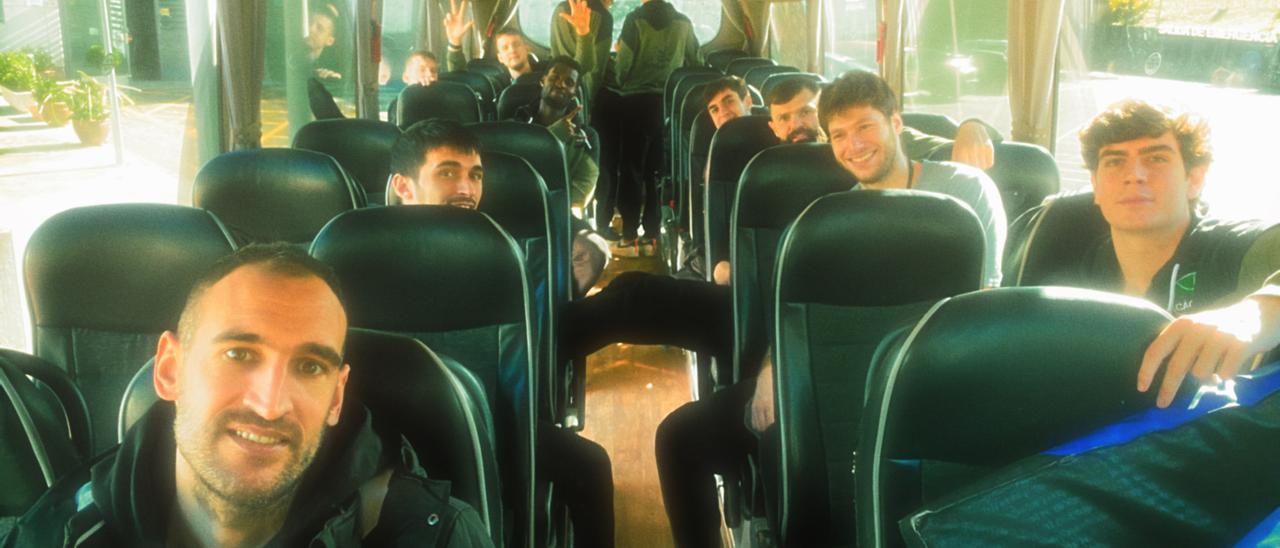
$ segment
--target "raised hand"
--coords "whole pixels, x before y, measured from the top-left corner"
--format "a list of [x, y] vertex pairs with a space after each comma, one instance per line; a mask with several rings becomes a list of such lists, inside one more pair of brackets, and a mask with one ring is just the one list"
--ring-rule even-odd
[[591, 10], [588, 8], [586, 0], [568, 0], [570, 11], [568, 14], [561, 12], [559, 16], [570, 23], [578, 36], [587, 36], [590, 32]]
[[474, 21], [470, 20], [464, 20], [467, 12], [467, 8], [468, 0], [461, 0], [460, 5], [458, 0], [450, 0], [451, 4], [450, 12], [445, 16], [444, 23], [448, 42], [450, 46], [456, 47], [460, 47], [467, 31], [472, 28]]
[[994, 162], [994, 146], [985, 126], [972, 120], [963, 122], [957, 131], [957, 135], [953, 147], [951, 161], [970, 165], [984, 170], [990, 168]]

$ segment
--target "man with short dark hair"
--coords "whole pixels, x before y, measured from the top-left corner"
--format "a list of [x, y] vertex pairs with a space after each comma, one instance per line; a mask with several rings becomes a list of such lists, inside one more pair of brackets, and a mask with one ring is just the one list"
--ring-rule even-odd
[[160, 338], [154, 364], [154, 388], [160, 399], [128, 432], [120, 447], [92, 465], [91, 481], [64, 479], [25, 516], [4, 546], [97, 546], [299, 546], [323, 542], [331, 546], [392, 545], [491, 546], [476, 511], [448, 496], [448, 483], [427, 480], [401, 436], [374, 432], [366, 409], [348, 410], [341, 424], [349, 366], [342, 361], [348, 321], [332, 270], [290, 245], [248, 246], [221, 260], [194, 284], [176, 331], [166, 331]]
[[476, 208], [482, 196], [484, 172], [480, 157], [480, 142], [474, 134], [455, 121], [430, 119], [415, 124], [403, 132], [394, 143], [391, 151], [392, 189], [402, 204], [430, 204], [453, 205], [470, 209]]
[[706, 84], [703, 90], [702, 98], [713, 126], [718, 129], [724, 125], [729, 120], [749, 114], [752, 106], [752, 99], [745, 81], [736, 76], [728, 75], [712, 81]]

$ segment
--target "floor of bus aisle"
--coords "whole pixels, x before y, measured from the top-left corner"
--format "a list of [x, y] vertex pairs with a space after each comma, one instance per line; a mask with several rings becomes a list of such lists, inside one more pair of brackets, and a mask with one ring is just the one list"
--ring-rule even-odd
[[[685, 353], [676, 347], [613, 344], [591, 355], [587, 363], [586, 412], [584, 436], [602, 445], [611, 457], [613, 466], [616, 534], [618, 548], [674, 546], [662, 500], [654, 454], [654, 436], [657, 426], [668, 413], [690, 400], [690, 384]], [[667, 270], [658, 255], [650, 253], [638, 254], [633, 247], [625, 250], [613, 249], [614, 257], [597, 287], [602, 287], [622, 272], [634, 270], [664, 274]]]

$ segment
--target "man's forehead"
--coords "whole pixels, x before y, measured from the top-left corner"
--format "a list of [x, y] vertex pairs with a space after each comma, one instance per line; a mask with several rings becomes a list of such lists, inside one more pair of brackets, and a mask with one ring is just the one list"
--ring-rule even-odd
[[735, 98], [739, 97], [736, 91], [731, 88], [725, 88], [716, 94], [708, 104], [708, 105], [722, 103], [731, 97]]
[[498, 36], [497, 41], [498, 46], [501, 47], [506, 43], [513, 47], [523, 45], [523, 39], [520, 35], [514, 34], [503, 34]]
[[870, 105], [858, 104], [837, 111], [832, 114], [829, 119], [829, 125], [857, 124], [867, 121], [886, 121], [887, 117], [878, 109]]
[[1099, 149], [1099, 155], [1124, 155], [1136, 153], [1145, 153], [1157, 150], [1166, 150], [1170, 149], [1175, 153], [1180, 154], [1177, 141], [1171, 130], [1157, 137], [1143, 136], [1129, 140], [1106, 144]]
[[318, 326], [328, 322], [338, 322], [331, 326], [345, 334], [346, 314], [336, 295], [324, 280], [312, 274], [275, 272], [259, 264], [251, 264], [237, 268], [203, 292], [197, 305], [199, 309], [197, 331], [204, 327], [222, 330], [226, 323], [235, 323], [257, 318], [277, 321], [294, 313], [304, 317], [313, 316]]
[[445, 163], [456, 163], [466, 168], [481, 166], [481, 159], [479, 153], [474, 151], [465, 152], [450, 146], [440, 146], [428, 150], [425, 154], [425, 162], [424, 167], [433, 167]]
[[799, 109], [805, 106], [812, 105], [815, 101], [818, 95], [807, 89], [802, 89], [799, 93], [790, 100], [785, 102], [775, 104], [770, 106], [771, 111], [788, 112]]

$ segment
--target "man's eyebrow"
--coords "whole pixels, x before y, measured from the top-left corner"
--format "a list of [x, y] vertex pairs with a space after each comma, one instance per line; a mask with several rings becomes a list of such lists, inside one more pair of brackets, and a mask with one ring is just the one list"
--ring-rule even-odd
[[436, 168], [450, 167], [452, 168], [461, 167], [461, 163], [453, 160], [446, 160], [437, 164]]
[[1099, 157], [1112, 156], [1120, 156], [1122, 157], [1127, 156], [1127, 153], [1123, 151], [1114, 149], [1105, 149], [1099, 152]]
[[316, 355], [333, 367], [336, 368], [340, 366], [342, 362], [342, 357], [334, 348], [320, 343], [303, 343], [300, 348], [303, 352]]
[[1166, 144], [1159, 144], [1146, 147], [1139, 150], [1139, 154], [1148, 154], [1156, 152], [1172, 152], [1173, 148]]
[[262, 341], [262, 337], [256, 334], [241, 331], [229, 330], [221, 333], [214, 338], [214, 342], [220, 342], [233, 341], [249, 343], [257, 343]]

